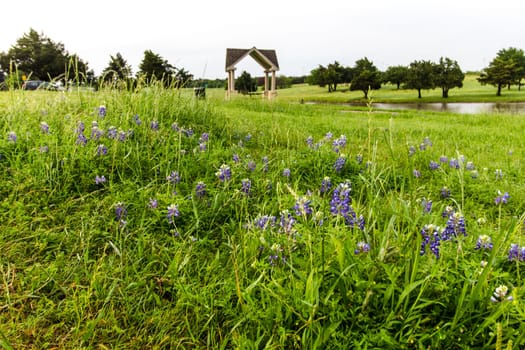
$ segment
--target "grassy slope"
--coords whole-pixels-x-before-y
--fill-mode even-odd
[[[1,115],[0,167],[2,179],[0,280],[0,344],[12,344],[14,348],[261,348],[286,348],[320,346],[399,348],[410,347],[477,347],[495,343],[497,324],[504,326],[501,338],[522,346],[524,333],[520,265],[505,262],[509,244],[520,242],[525,199],[522,176],[524,164],[523,117],[498,115],[470,116],[416,112],[384,113],[348,112],[340,106],[304,105],[296,103],[303,88],[283,91],[273,104],[242,96],[224,103],[221,91],[212,91],[208,101],[196,101],[158,90],[134,94],[103,92],[96,94],[69,94],[9,92],[0,97]],[[449,204],[466,216],[468,235],[457,244],[444,244],[441,259],[419,255],[420,229],[426,223],[445,224],[440,212]],[[281,210],[292,209],[297,197],[309,193],[316,210],[325,212],[326,224],[320,228],[308,217],[297,217],[297,237],[272,230],[260,232],[245,226],[259,215],[279,215]],[[324,176],[331,176],[334,186],[348,178],[353,182],[352,206],[367,219],[366,231],[351,229],[330,215],[329,196],[321,196],[317,191]],[[133,136],[123,143],[105,138],[82,147],[75,144],[77,123],[83,120],[89,137],[92,119],[106,132],[112,125],[124,131],[133,128]],[[343,172],[334,172],[333,165],[337,157],[328,141],[316,151],[305,146],[308,135],[319,143],[329,131],[348,140],[342,152],[349,157]],[[441,155],[473,162],[479,175],[475,179],[464,166],[457,171],[444,164],[438,172],[427,169],[430,160],[437,161]],[[488,299],[499,284],[510,286],[516,302],[491,304]],[[479,234],[490,234],[495,246],[492,252],[472,249]],[[224,185],[214,175],[222,163],[232,166],[233,179]],[[181,212],[175,227],[166,220],[166,207],[177,203]],[[124,228],[115,219],[115,204],[123,202],[128,211]],[[208,194],[204,200],[194,199],[194,185],[199,181],[206,182]],[[498,190],[512,194],[508,207],[493,205]],[[372,245],[369,255],[354,255],[356,242],[364,240]],[[175,120],[180,127],[192,127],[197,135],[188,138],[170,128]],[[210,132],[207,152],[198,152],[198,138],[201,132]],[[247,198],[239,190],[243,178],[251,179],[254,193]],[[434,201],[434,212],[424,215],[419,204],[423,197]],[[165,181],[171,170],[179,170],[182,182],[175,186]],[[271,254],[286,255],[287,264],[269,265]],[[103,103],[109,109],[107,118],[96,117],[95,108]],[[94,175],[106,175],[110,181],[103,186],[94,185]],[[99,143],[108,145],[108,157],[95,156]],[[443,185],[452,190],[452,198],[442,199],[439,194]],[[39,122],[48,122],[52,134],[41,134]],[[12,130],[19,136],[16,145],[7,141],[7,133]],[[418,147],[427,136],[434,144],[421,152]],[[158,198],[159,210],[148,209],[149,198]],[[262,156],[269,157],[269,172],[262,172]],[[489,268],[480,274],[480,260],[489,261]],[[255,173],[246,169],[249,160],[258,164]],[[149,129],[154,119],[160,122],[159,132]],[[495,169],[504,171],[503,179],[495,180]],[[291,168],[290,180],[281,176],[284,169]],[[142,120],[140,127],[132,121],[136,112]],[[49,146],[49,153],[39,153],[41,145]],[[232,162],[232,154],[239,154],[241,163]],[[358,153],[364,157],[363,165],[354,160]],[[414,178],[413,169],[421,170],[422,178]],[[488,219],[485,225],[476,224],[478,218]],[[418,150],[409,158],[410,145]]]

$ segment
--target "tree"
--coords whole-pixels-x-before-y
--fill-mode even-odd
[[[0,67],[8,72],[12,67],[11,63],[13,63],[17,70],[27,75],[33,79],[39,79],[43,80],[60,78],[67,81],[71,75],[71,68],[79,70],[73,72],[77,80],[79,74],[85,79],[91,72],[88,71],[88,64],[82,60],[76,55],[70,55],[65,49],[63,43],[56,43],[42,33],[40,34],[31,28],[30,31],[17,40],[16,44],[9,49],[7,53],[0,53]]]
[[[364,58],[357,60],[352,70],[353,77],[351,81],[350,90],[353,91],[362,91],[364,94],[364,98],[367,99],[369,90],[376,90],[381,88],[381,74],[379,70],[374,66],[374,64],[365,57]]]
[[[411,63],[408,68],[408,72],[405,87],[409,89],[416,89],[418,92],[418,98],[421,98],[421,89],[432,89],[435,87],[434,76],[434,64],[430,61],[420,60],[422,61],[415,61]]]
[[[449,58],[445,58],[441,57],[439,63],[439,64],[434,65],[434,81],[435,85],[441,87],[442,91],[442,98],[448,98],[449,90],[455,87],[461,88],[463,86],[463,82],[465,75],[461,70],[457,62]]]
[[[514,61],[515,65],[511,72],[512,78],[512,84],[517,84],[520,91],[521,87],[521,81],[525,76],[525,55],[523,50],[511,47],[507,49],[502,49],[497,53],[497,57],[498,57],[509,63]],[[510,88],[511,83],[509,83],[507,88],[511,89]]]
[[[308,80],[311,85],[318,85],[322,87],[328,86],[328,92],[336,91],[338,84],[343,82],[346,75],[345,68],[336,61],[334,63],[330,64],[326,67],[319,65],[319,67],[311,71],[310,76]]]
[[[160,81],[164,83],[164,86],[169,86],[171,83],[176,72],[176,68],[170,64],[164,59],[159,55],[154,53],[150,50],[146,50],[144,53],[144,57],[139,66],[139,71],[137,75],[144,79],[146,83],[150,84],[155,81]]]
[[[115,56],[110,56],[110,60],[107,67],[103,70],[101,74],[101,78],[106,82],[110,82],[120,80],[127,80],[132,78],[132,68],[122,56],[118,51]]]
[[[257,84],[256,79],[251,77],[251,76],[248,72],[244,71],[243,71],[241,75],[236,79],[235,84],[235,90],[242,93],[248,93],[257,91]]]
[[[397,86],[397,89],[400,89],[401,84],[405,83],[407,78],[408,72],[408,67],[399,65],[397,66],[392,66],[388,67],[386,71],[383,74],[383,82],[385,83],[389,83],[393,84]]]
[[[497,87],[497,91],[496,95],[501,97],[501,91],[503,86],[507,85],[512,84],[515,78],[515,72],[517,64],[514,60],[506,59],[502,57],[496,57],[490,62],[489,66],[481,71],[480,75],[477,80],[483,85],[490,84]]]

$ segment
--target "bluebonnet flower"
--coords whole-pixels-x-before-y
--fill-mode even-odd
[[[325,218],[323,212],[319,211],[318,211],[314,214],[313,219],[314,223],[318,225],[316,226],[322,226],[324,224],[324,220]]]
[[[498,191],[498,195],[495,199],[495,203],[496,205],[503,204],[507,204],[508,200],[510,197],[510,196],[507,191],[503,194],[502,195],[500,191]]]
[[[493,248],[493,244],[490,236],[483,234],[478,237],[475,248],[473,249],[477,250],[482,249],[486,249],[490,250]]]
[[[275,216],[263,215],[255,218],[254,223],[253,223],[256,229],[257,228],[264,231],[270,228],[275,227],[277,219]]]
[[[501,169],[497,169],[496,168],[495,173],[496,180],[499,180],[503,178],[504,174],[502,170]]]
[[[207,146],[206,142],[199,142],[199,151],[201,152],[205,152],[207,148]]]
[[[141,125],[142,123],[142,122],[138,114],[134,114],[133,116],[133,120],[136,125]]]
[[[439,163],[434,161],[430,161],[429,166],[430,169],[432,170],[436,170],[440,168],[440,164]]]
[[[17,135],[16,134],[14,131],[10,131],[8,134],[8,141],[14,143],[16,143],[17,139]]]
[[[421,204],[423,208],[423,212],[426,213],[430,213],[432,209],[432,206],[433,204],[431,200],[426,200],[428,199],[423,198],[421,202]]]
[[[106,179],[104,175],[101,176],[97,175],[95,177],[95,183],[98,184],[102,184],[106,182]]]
[[[249,161],[247,166],[248,168],[248,170],[253,171],[251,172],[255,171],[256,167],[256,163],[253,161]]]
[[[350,206],[351,200],[350,196],[351,188],[350,183],[346,182],[339,184],[334,190],[330,204],[330,210],[332,214],[336,216],[339,215],[345,217],[351,212]]]
[[[209,134],[205,132],[203,133],[202,133],[200,138],[199,141],[202,142],[208,142],[209,138]]]
[[[416,152],[416,148],[414,146],[410,146],[408,152],[408,153],[410,157],[414,155]]]
[[[77,126],[76,133],[78,134],[82,134],[85,130],[85,124],[81,121],[80,121]]]
[[[311,199],[308,199],[310,198],[306,196],[302,196],[297,199],[294,208],[296,215],[300,216],[304,216],[311,215],[313,211],[312,207],[311,206]]]
[[[240,158],[238,154],[233,154],[232,159],[234,163],[238,163],[240,162]]]
[[[171,171],[169,175],[167,177],[166,175],[166,180],[171,183],[174,184],[178,184],[180,181],[180,174],[176,171]]]
[[[341,154],[336,160],[333,166],[333,168],[336,172],[340,172],[343,168],[346,162],[346,156],[343,154]]]
[[[291,173],[290,169],[289,168],[285,168],[282,173],[283,176],[286,177],[290,177]]]
[[[514,300],[512,296],[507,296],[508,292],[508,287],[504,285],[499,285],[495,290],[493,294],[490,299],[493,302],[510,301]]]
[[[333,136],[332,132],[327,132],[325,135],[325,139],[328,140],[330,140]]]
[[[312,136],[308,136],[306,140],[306,142],[309,148],[313,148],[314,140]]]
[[[97,156],[100,156],[107,155],[107,151],[108,151],[107,147],[103,144],[98,144],[96,152]]]
[[[458,160],[454,158],[450,159],[449,163],[449,167],[451,168],[458,169],[460,168],[460,164]]]
[[[433,145],[433,144],[429,137],[425,137],[423,141],[424,144],[430,147],[434,146]]]
[[[429,247],[431,252],[435,255],[436,259],[440,257],[440,251],[441,235],[441,231],[439,227],[432,224],[428,224],[423,227],[421,231],[422,239],[420,255],[425,255],[427,246]]]
[[[91,138],[94,140],[99,140],[100,138],[104,133],[105,132],[96,125],[93,125],[91,131]]]
[[[421,143],[419,146],[420,151],[425,151],[427,147],[428,146],[424,143]]]
[[[206,194],[206,186],[204,182],[200,181],[198,182],[197,182],[195,190],[196,196],[196,197],[201,198],[205,196]]]
[[[444,218],[449,217],[455,213],[455,212],[454,208],[450,206],[446,206],[442,214],[443,219]]]
[[[110,126],[107,131],[107,138],[112,139],[116,139],[117,137],[117,128],[114,126]]]
[[[169,223],[172,224],[174,223],[174,218],[180,216],[180,213],[177,205],[176,204],[172,204],[167,207],[167,218]]]
[[[320,194],[324,194],[329,192],[332,186],[331,180],[330,177],[326,176],[327,177],[324,177],[321,183]]]
[[[175,121],[171,126],[172,130],[179,132],[181,131],[181,129]]]
[[[222,183],[223,182],[230,180],[231,176],[231,170],[229,166],[225,164],[223,164],[216,173],[216,175]]]
[[[471,173],[471,178],[474,179],[478,178],[479,174],[477,170],[472,170]]]
[[[448,157],[444,155],[442,155],[441,157],[440,155],[439,161],[442,163],[448,163]]]
[[[449,198],[451,194],[450,188],[449,190],[446,186],[445,186],[441,188],[440,193],[442,198]]]
[[[525,261],[525,247],[521,247],[520,248],[518,244],[511,244],[511,245],[508,256],[509,261],[518,261],[522,262]]]
[[[245,141],[250,141],[252,138],[252,136],[249,132],[245,137]]]
[[[361,241],[357,243],[356,248],[354,252],[356,255],[360,253],[366,253],[370,251],[370,246],[368,243]]]
[[[119,130],[118,136],[118,140],[121,142],[124,142],[129,135],[132,135],[132,130],[129,130],[127,133],[122,130]]]
[[[447,221],[446,226],[442,234],[442,240],[449,240],[458,236],[461,234],[466,237],[466,230],[465,219],[460,213],[456,212],[449,216]]]
[[[49,151],[49,147],[46,145],[42,146],[39,149],[40,152],[43,153],[47,153]]]
[[[40,124],[40,128],[42,132],[42,133],[47,134],[49,134],[49,126],[46,122],[42,121]]]
[[[363,156],[361,154],[357,154],[356,156],[356,160],[358,164],[362,164],[363,160]]]
[[[420,178],[421,176],[421,172],[419,170],[415,169],[413,171],[413,176],[417,178]]]
[[[465,169],[471,171],[475,170],[475,167],[472,161],[468,161],[465,166]]]
[[[249,195],[251,190],[251,180],[247,179],[242,179],[241,182],[242,183],[241,188],[241,192],[242,192],[247,195]]]
[[[158,207],[158,200],[154,198],[150,198],[148,203],[148,207],[151,209],[157,209]]]
[[[79,133],[77,137],[76,144],[83,145],[83,146],[87,144],[88,140],[84,134],[83,133]]]
[[[116,220],[120,222],[124,220],[124,219],[127,215],[127,210],[125,206],[122,202],[118,202],[115,206],[115,210]]]
[[[98,107],[98,116],[101,117],[105,117],[107,112],[106,106],[102,105]]]
[[[344,146],[346,145],[347,141],[347,139],[345,135],[341,135],[341,136],[333,141],[332,146],[334,152],[339,153],[340,149],[345,147]]]
[[[280,227],[280,232],[284,233],[291,236],[291,235],[295,233],[294,228],[293,230],[296,220],[288,210],[285,210],[281,212],[281,213],[279,225]]]
[[[155,131],[158,131],[159,129],[159,122],[156,120],[152,120],[150,124],[150,128]]]

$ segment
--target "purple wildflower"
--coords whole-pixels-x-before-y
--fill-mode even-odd
[[[356,255],[360,253],[366,253],[370,251],[370,246],[368,243],[361,241],[357,243],[356,248],[354,252]]]
[[[351,201],[350,195],[351,189],[350,183],[345,182],[339,184],[334,190],[330,204],[330,210],[332,215],[336,216],[340,215],[346,218],[349,214],[353,212],[350,205]]]
[[[122,202],[118,202],[115,207],[115,210],[116,220],[120,222],[123,221],[127,214],[127,210]]]
[[[251,190],[251,180],[247,179],[242,179],[244,180],[241,180],[242,185],[241,186],[241,193],[242,191],[245,195],[249,195]]]
[[[414,155],[416,152],[416,148],[414,146],[410,146],[408,152],[408,153],[410,157]]]
[[[49,151],[49,147],[46,145],[42,146],[39,149],[40,152],[43,153],[47,153]]]
[[[497,169],[496,168],[495,173],[496,180],[499,180],[503,178],[504,174],[502,170],[501,169]]]
[[[195,192],[197,197],[200,198],[204,197],[206,194],[206,186],[204,182],[200,181],[196,184],[196,187]]]
[[[460,213],[456,212],[456,213],[451,214],[448,218],[445,229],[443,231],[442,236],[442,240],[446,241],[456,237],[460,235],[466,236],[466,226],[464,217]]]
[[[10,131],[8,134],[8,141],[14,143],[16,143],[17,139],[17,135],[16,134],[14,131]]]
[[[254,221],[254,227],[259,229],[263,231],[269,229],[267,228],[275,227],[277,218],[274,216],[264,215],[262,216],[258,216]]]
[[[216,173],[216,175],[222,183],[223,182],[230,180],[231,176],[231,170],[229,166],[225,164],[223,164]]]
[[[346,162],[346,156],[343,154],[341,154],[336,160],[333,166],[333,168],[336,172],[340,172],[343,168]]]
[[[304,196],[298,198],[295,204],[294,208],[296,215],[300,216],[304,216],[311,215],[313,211],[311,205],[311,201],[308,197]]]
[[[502,195],[500,191],[498,191],[498,195],[495,199],[495,203],[496,205],[503,204],[507,204],[508,200],[510,197],[510,196],[507,191],[503,194]]]
[[[507,297],[508,291],[508,287],[504,285],[499,285],[495,290],[493,294],[490,299],[493,302],[512,301],[514,297],[510,296]]]
[[[472,161],[468,161],[465,166],[465,169],[471,171],[475,170],[475,167],[473,162]]]
[[[284,233],[291,236],[291,235],[295,233],[295,231],[293,228],[296,221],[292,214],[287,211],[289,210],[285,210],[281,212],[281,215],[279,224],[280,228],[280,232]]]
[[[440,193],[442,198],[449,198],[451,194],[450,188],[449,190],[446,186],[441,188]]]
[[[486,249],[490,250],[493,248],[493,244],[490,236],[483,234],[478,237],[475,248],[473,249],[477,250],[482,249]]]
[[[413,171],[413,176],[417,178],[420,178],[421,176],[421,172],[419,170],[415,169]]]
[[[252,136],[249,132],[245,137],[245,141],[250,141],[252,138]]]
[[[321,183],[320,194],[324,194],[329,192],[332,186],[331,180],[330,177],[326,176],[327,177],[324,177]]]
[[[123,130],[119,130],[118,136],[118,140],[121,142],[124,142],[128,136],[129,135],[131,135],[133,131],[131,130],[127,131],[129,132],[124,132]]]
[[[154,198],[150,198],[148,203],[148,207],[151,209],[157,209],[158,207],[158,200]]]
[[[262,159],[263,166],[262,171],[266,173],[267,171],[268,173],[268,167],[269,161],[267,156],[264,156]]]
[[[332,146],[334,152],[339,153],[340,149],[344,147],[346,145],[347,141],[347,139],[345,135],[341,135],[341,136],[333,141]]]
[[[107,155],[107,151],[108,151],[107,147],[103,144],[98,144],[96,152],[97,156],[100,156]]]
[[[251,172],[255,171],[256,167],[256,163],[253,161],[249,161],[247,165],[249,171],[253,171]]]
[[[84,146],[87,144],[88,140],[84,134],[83,133],[79,133],[77,137],[76,144],[78,144]]]
[[[159,122],[157,120],[153,120],[152,122],[151,120],[150,126],[151,130],[156,131],[160,130],[159,129]]]
[[[205,132],[203,133],[202,133],[200,138],[199,141],[202,142],[208,142],[209,138],[209,134]]]
[[[460,168],[460,164],[458,160],[454,158],[450,159],[449,163],[449,167],[451,168],[458,169]]]
[[[138,114],[134,114],[136,115],[133,115],[133,120],[136,125],[141,125],[142,122]]]
[[[313,148],[314,140],[312,136],[308,136],[306,140],[306,142],[309,148]]]
[[[95,183],[98,184],[102,184],[106,182],[107,181],[104,175],[101,176],[97,175],[95,177]]]
[[[240,158],[238,154],[233,154],[232,159],[234,163],[238,163],[240,162]]]
[[[428,146],[424,143],[421,143],[419,146],[420,151],[425,151],[427,147]]]
[[[42,121],[40,124],[40,128],[42,132],[42,133],[47,134],[49,134],[49,125],[45,122]]]
[[[172,224],[174,223],[174,218],[180,216],[180,213],[177,205],[176,204],[172,204],[167,207],[167,218],[169,223]]]
[[[117,137],[117,128],[114,126],[110,126],[107,131],[107,138],[112,139],[116,139]]]
[[[444,155],[442,155],[441,157],[440,155],[439,161],[442,163],[448,163],[448,157]]]
[[[362,164],[363,160],[363,156],[361,154],[357,154],[356,156],[356,160],[358,164]]]
[[[105,117],[107,113],[107,110],[105,106],[103,105],[102,105],[98,107],[98,116],[101,117]]]
[[[80,121],[77,126],[76,133],[78,134],[82,134],[85,130],[85,124],[81,121]]]
[[[423,198],[421,202],[421,204],[423,208],[423,212],[426,214],[430,213],[432,209],[432,204],[433,204],[431,200],[426,200],[428,199]]]
[[[282,173],[282,174],[284,177],[288,177],[289,178],[291,174],[291,172],[289,168],[285,168]]]
[[[439,163],[434,161],[430,161],[429,166],[430,169],[432,170],[436,170],[440,168],[440,164]]]
[[[166,180],[171,183],[174,184],[178,184],[180,181],[180,174],[176,171],[171,171],[171,172],[167,177],[166,175]]]
[[[429,246],[430,250],[435,256],[436,258],[440,258],[440,252],[439,247],[440,249],[441,235],[440,228],[432,224],[424,226],[421,231],[422,238],[422,242],[421,246],[420,255],[425,255],[427,246]]]
[[[509,261],[518,261],[522,262],[525,261],[525,247],[521,247],[520,248],[518,244],[511,244],[509,251],[508,257]]]
[[[99,140],[100,138],[104,133],[105,132],[96,125],[93,125],[91,131],[91,138],[95,140]],[[109,134],[109,131],[108,132]]]
[[[429,137],[425,137],[423,141],[424,144],[430,147],[434,146],[433,145],[433,144]]]

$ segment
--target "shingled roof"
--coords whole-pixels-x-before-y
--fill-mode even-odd
[[[227,48],[226,53],[226,71],[234,69],[235,65],[245,57],[249,55],[259,64],[267,70],[279,70],[279,67],[276,52],[275,50],[259,49],[255,47],[249,49]]]

